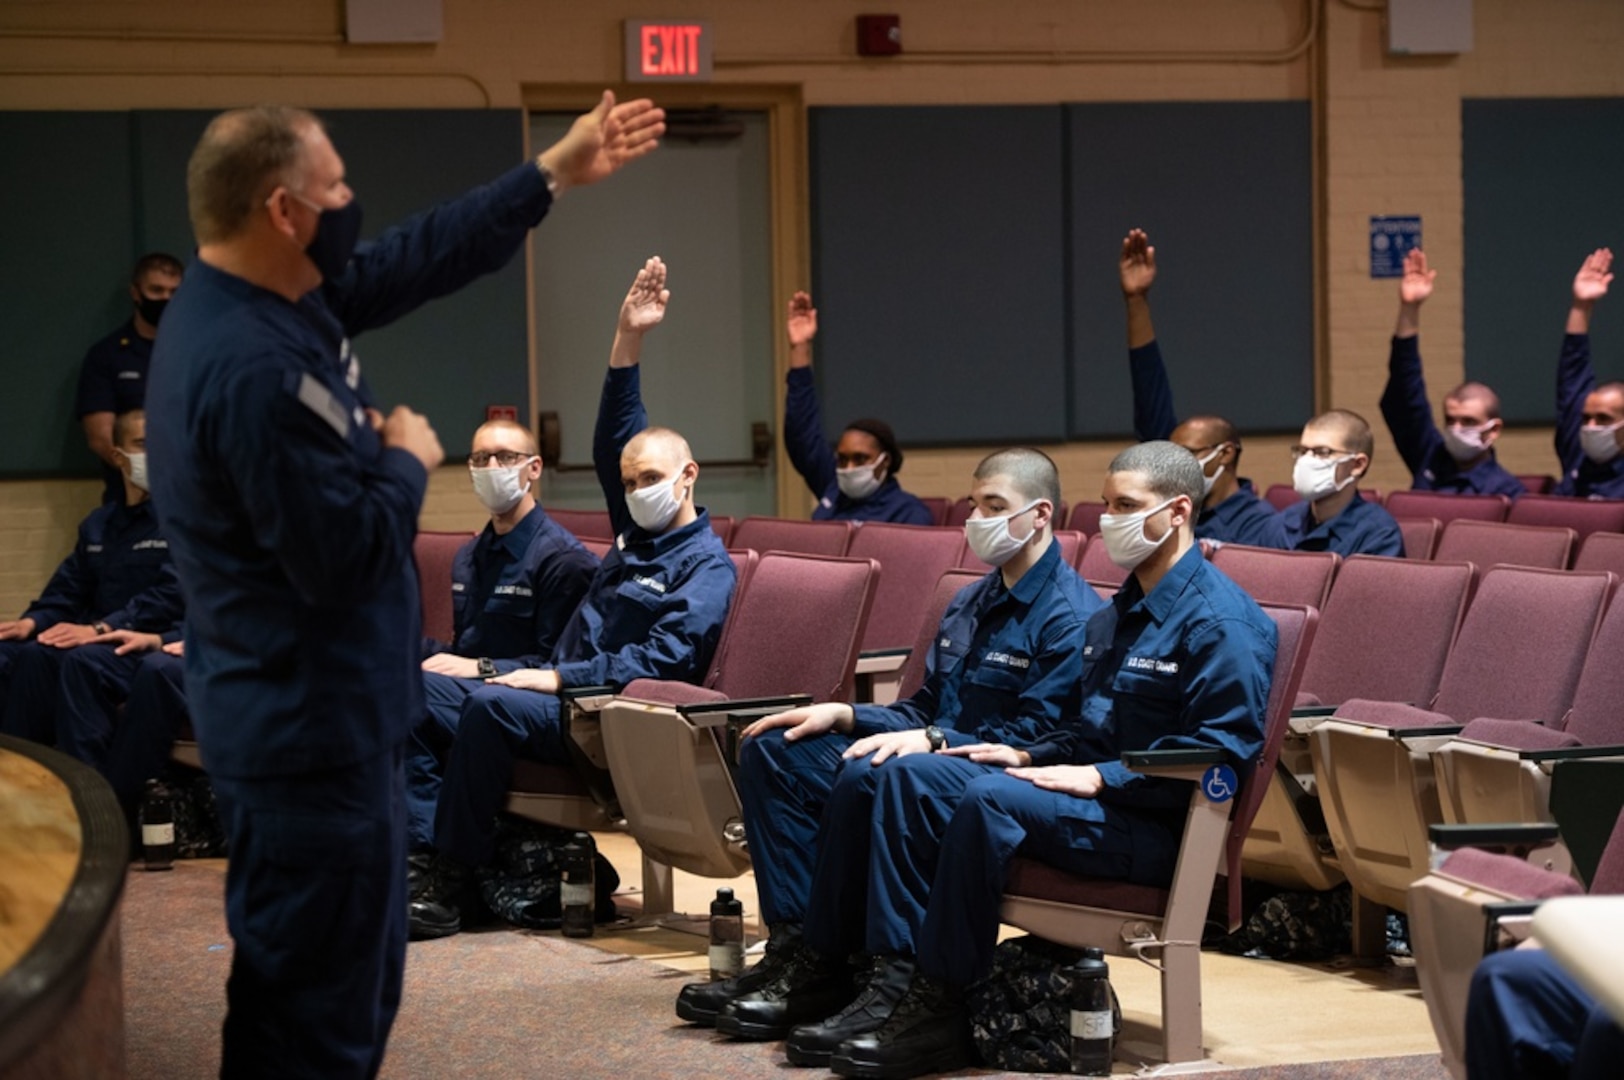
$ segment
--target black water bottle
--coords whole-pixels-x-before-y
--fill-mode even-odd
[[[160,780],[149,778],[146,782],[138,813],[142,839],[145,870],[171,870],[175,853],[175,832],[173,800],[170,791]]]
[[[594,878],[595,844],[590,834],[578,831],[562,849],[560,896],[562,917],[561,930],[564,937],[584,938],[593,936],[595,916],[595,882]]]
[[[744,940],[742,903],[736,898],[731,888],[720,887],[710,907],[709,940],[710,981],[720,981],[738,976],[743,968]]]
[[[1099,947],[1090,947],[1083,950],[1083,957],[1073,968],[1074,978],[1070,1004],[1070,1027],[1071,1037],[1070,1064],[1072,1074],[1103,1076],[1111,1074],[1113,1053],[1114,1023],[1108,966]]]

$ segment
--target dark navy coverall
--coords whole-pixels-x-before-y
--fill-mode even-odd
[[[527,161],[491,183],[406,221],[358,248],[346,272],[295,302],[198,261],[167,308],[154,355],[146,406],[155,498],[187,595],[186,685],[204,764],[212,779],[232,852],[226,886],[227,920],[235,943],[221,1066],[224,1075],[375,1075],[400,998],[406,936],[404,743],[422,713],[420,601],[411,548],[428,474],[404,448],[385,448],[363,410],[375,404],[349,340],[506,264],[551,205],[547,186],[535,164]]]
[[[996,569],[960,591],[946,609],[928,659],[925,683],[909,698],[887,706],[855,705],[854,732],[787,741],[779,729],[746,740],[741,748],[738,786],[763,918],[767,925],[803,922],[812,886],[813,858],[821,842],[819,826],[845,750],[862,737],[888,731],[921,730],[932,723],[941,728],[951,745],[992,742],[1038,751],[1039,739],[1079,707],[1083,625],[1104,602],[1060,557],[1060,545],[1054,542],[1010,590]],[[873,768],[863,761],[860,768],[876,774],[892,767],[894,760]]]
[[[1191,549],[1146,597],[1134,577],[1086,627],[1081,717],[1053,731],[1038,762],[1096,765],[1106,786],[1097,798],[1085,799],[1045,791],[998,768],[933,754],[916,754],[877,770],[878,783],[864,783],[861,771],[846,766],[830,800],[806,934],[808,942],[831,956],[856,950],[917,957],[918,970],[961,987],[987,972],[997,932],[998,906],[1010,859],[1018,850],[1072,872],[1163,886],[1170,880],[1189,797],[1188,783],[1143,777],[1119,764],[1124,751],[1186,747],[1221,748],[1238,770],[1248,768],[1260,750],[1277,636],[1273,623],[1241,589],[1204,561],[1198,548]],[[865,827],[836,829],[833,822],[860,822]]]
[[[1305,501],[1294,504],[1279,512],[1278,516],[1292,549],[1308,551],[1333,551],[1344,557],[1361,554],[1401,557],[1404,553],[1402,533],[1395,519],[1379,504],[1367,500],[1357,491],[1353,500],[1336,516],[1322,523],[1315,523],[1311,516],[1311,504]]]
[[[607,685],[618,688],[640,678],[693,681],[703,678],[719,639],[736,581],[736,570],[703,508],[691,524],[660,534],[649,533],[630,521],[618,464],[626,443],[649,424],[640,399],[640,369],[635,366],[607,370],[594,437],[594,461],[618,537],[564,631],[549,663],[564,687]],[[486,685],[468,697],[457,725],[434,816],[434,847],[465,865],[483,865],[493,854],[496,815],[504,806],[515,759],[567,765],[558,695],[494,685]]]
[[[153,342],[138,334],[132,317],[116,330],[90,347],[83,360],[76,390],[75,416],[80,419],[91,413],[108,412],[117,415],[143,406]],[[120,501],[124,494],[122,472],[103,461],[101,465],[104,479],[103,502]]]
[[[836,479],[837,465],[834,453],[825,437],[819,404],[810,368],[793,368],[787,373],[784,430],[786,451],[792,464],[819,501],[812,514],[814,520],[878,521],[919,525],[935,524],[931,512],[917,497],[903,490],[893,475],[888,475],[873,494],[862,500],[851,499],[841,492]]]
[[[1462,494],[1503,494],[1513,499],[1526,493],[1521,481],[1499,464],[1492,448],[1483,460],[1464,470],[1449,452],[1435,421],[1426,392],[1417,336],[1392,338],[1389,363],[1389,378],[1380,401],[1380,409],[1401,456],[1413,477],[1412,489]]]
[[[1480,962],[1472,977],[1466,1015],[1466,1065],[1470,1080],[1523,1080],[1527,1078],[1563,1078],[1567,1080],[1613,1080],[1624,1057],[1624,1029],[1543,949],[1513,949],[1490,954]]]
[[[1557,368],[1555,446],[1562,473],[1554,494],[1599,499],[1624,499],[1624,452],[1604,464],[1597,464],[1583,453],[1580,436],[1584,400],[1597,384],[1591,360],[1589,334],[1565,334]]]

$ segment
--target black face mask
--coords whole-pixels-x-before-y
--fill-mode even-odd
[[[137,312],[143,320],[154,327],[158,326],[162,316],[169,302],[169,298],[154,299],[143,295],[138,298],[135,306]]]
[[[360,236],[362,210],[358,199],[353,197],[342,207],[321,209],[318,218],[316,232],[304,250],[325,280],[332,281],[341,277],[348,266]]]

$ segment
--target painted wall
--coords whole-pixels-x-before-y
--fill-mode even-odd
[[[444,37],[439,45],[347,46],[341,0],[283,0],[276,4],[208,4],[175,0],[57,0],[50,4],[0,1],[0,109],[217,108],[252,100],[284,100],[319,107],[512,107],[567,85],[599,86],[619,80],[621,18],[684,16],[709,18],[716,32],[717,80],[733,84],[795,85],[809,105],[1313,98],[1322,150],[1319,265],[1321,401],[1375,418],[1396,304],[1395,283],[1368,279],[1366,218],[1377,213],[1420,213],[1439,285],[1424,314],[1425,353],[1434,399],[1462,376],[1460,99],[1469,97],[1624,96],[1624,5],[1612,0],[1476,0],[1474,51],[1458,57],[1389,57],[1378,5],[1347,0],[1095,0],[903,0],[887,7],[901,15],[906,56],[896,61],[860,61],[853,55],[853,16],[874,6],[865,0],[793,5],[757,0],[689,0],[683,3],[594,0],[545,7],[526,0],[444,0]],[[73,526],[96,498],[91,483],[14,482],[0,488],[0,614],[20,610],[72,542]],[[910,452],[906,480],[920,494],[960,495],[981,449]],[[481,519],[460,470],[447,469],[432,482],[423,523],[434,528],[474,527]],[[1071,501],[1096,497],[1100,475],[1115,446],[1077,443],[1053,448]],[[1548,430],[1508,432],[1500,456],[1514,472],[1554,471]],[[1287,438],[1249,441],[1246,472],[1264,484],[1288,479]],[[1409,480],[1378,423],[1378,452],[1370,483],[1386,490]],[[996,155],[996,145],[968,151]]]

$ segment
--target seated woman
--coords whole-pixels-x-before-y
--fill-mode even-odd
[[[824,439],[822,421],[811,370],[811,342],[817,331],[817,314],[806,291],[797,291],[789,303],[787,325],[791,351],[785,403],[785,444],[790,460],[819,501],[812,515],[814,520],[835,519],[933,525],[931,512],[918,498],[901,489],[895,478],[903,463],[903,454],[890,426],[881,420],[861,419],[849,423],[832,451]]]

